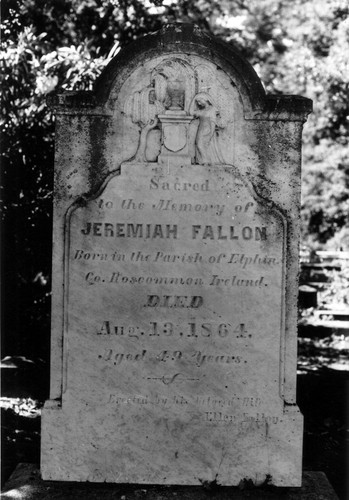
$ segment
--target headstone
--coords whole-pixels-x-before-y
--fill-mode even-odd
[[[300,286],[299,287],[299,306],[300,308],[304,308],[317,307],[317,289],[311,286],[307,285],[302,285]]]
[[[297,292],[301,139],[302,125],[311,109],[311,101],[297,96],[266,96],[256,72],[230,47],[189,25],[170,25],[130,46],[111,61],[97,83],[95,92],[60,94],[54,101],[57,117],[55,174],[51,382],[51,395],[43,410],[41,471],[44,479],[57,480],[149,484],[205,484],[236,485],[245,480],[282,486],[300,486],[302,468],[302,417],[296,405]]]

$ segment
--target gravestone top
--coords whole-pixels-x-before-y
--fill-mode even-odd
[[[302,418],[295,403],[297,295],[301,127],[310,109],[310,100],[298,97],[267,97],[253,68],[230,47],[199,31],[194,25],[170,25],[125,49],[108,65],[92,93],[65,93],[52,100],[57,112],[54,225],[51,396],[43,411],[41,470],[44,479],[147,484],[199,484],[216,481],[222,485],[236,485],[245,478],[257,485],[268,481],[277,486],[299,486],[301,478]]]
[[[151,59],[155,55],[180,53],[189,55],[194,54],[213,61],[221,69],[233,78],[234,83],[238,88],[244,107],[244,118],[249,119],[263,119],[297,121],[306,121],[308,115],[312,110],[312,100],[296,95],[266,95],[264,88],[256,72],[247,60],[243,58],[231,43],[226,43],[193,25],[189,23],[174,23],[165,25],[160,31],[149,34],[142,38],[142,44],[137,41],[131,43],[112,59],[97,80],[94,91],[69,91],[51,96],[48,101],[57,113],[90,113],[112,114],[113,108],[112,98],[119,90],[131,71],[143,63],[145,59]]]

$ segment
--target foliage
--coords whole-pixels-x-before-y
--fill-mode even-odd
[[[303,215],[303,240],[310,242],[312,247],[318,247],[327,242],[327,248],[344,250],[349,249],[349,240],[345,236],[349,229],[348,215],[349,211],[349,148],[348,147],[328,138],[319,140],[318,144],[305,144],[304,151],[303,187],[302,199]]]
[[[269,92],[301,94],[314,99],[315,111],[305,129],[305,156],[303,206],[303,239],[315,247],[331,241],[333,245],[347,245],[349,168],[348,159],[348,88],[349,82],[348,59],[349,47],[348,8],[347,0],[75,0],[5,0],[2,4],[3,35],[0,56],[3,96],[1,105],[2,157],[2,215],[4,220],[3,239],[3,273],[4,329],[12,334],[5,338],[4,354],[15,354],[26,349],[43,355],[47,354],[49,331],[49,293],[51,221],[53,152],[53,118],[44,100],[48,94],[59,89],[89,89],[107,62],[125,44],[172,21],[192,22],[234,44],[255,67]]]
[[[280,60],[274,85],[284,93],[302,93],[314,101],[314,111],[305,127],[305,134],[302,213],[303,217],[303,241],[308,243],[311,247],[320,247],[329,242],[330,246],[349,250],[349,243],[344,235],[349,231],[349,155],[348,151],[349,137],[349,6],[346,0],[331,0],[319,2],[297,0],[288,10],[289,36],[288,49]],[[339,231],[343,237],[337,238]]]
[[[327,271],[326,273],[328,277],[330,282],[330,286],[321,294],[321,300],[325,308],[327,305],[331,308],[344,308],[348,309],[349,303],[349,263],[345,263],[347,264],[342,264],[340,271]]]
[[[33,26],[21,27],[20,13],[11,10],[3,26],[3,40],[0,56],[3,95],[1,127],[2,131],[2,182],[3,254],[3,295],[3,307],[7,314],[4,319],[4,330],[11,332],[11,338],[5,336],[16,350],[29,349],[29,354],[45,355],[48,347],[50,285],[48,278],[51,266],[51,226],[53,147],[53,120],[45,102],[45,95],[59,87],[75,86],[78,82],[88,87],[100,71],[104,63],[102,58],[93,59],[85,47],[81,46],[62,47],[52,50],[52,43],[45,32],[38,33]],[[6,343],[3,349],[8,353]]]

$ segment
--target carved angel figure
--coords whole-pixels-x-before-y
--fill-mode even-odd
[[[218,146],[217,135],[218,128],[223,128],[218,126],[219,118],[220,118],[218,109],[217,109],[211,96],[205,92],[200,92],[195,95],[190,105],[189,114],[190,114],[199,119],[199,123],[196,136],[195,143],[196,161],[200,164],[220,164],[224,163],[224,160]]]

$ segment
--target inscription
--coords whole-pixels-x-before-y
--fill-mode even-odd
[[[215,227],[210,225],[203,226],[199,225],[192,225],[192,239],[196,239],[198,235],[203,239],[232,240],[236,240],[240,239],[240,237],[244,240],[254,240],[258,241],[267,239],[267,234],[266,227],[259,227],[251,228],[250,226],[246,226],[241,229],[234,226],[230,226],[229,228],[224,228],[223,226],[219,226]]]
[[[243,362],[242,356],[237,354],[213,354],[203,353],[200,351],[195,351],[183,352],[179,350],[163,350],[157,354],[149,354],[146,350],[136,353],[123,353],[117,352],[113,349],[104,349],[103,354],[99,354],[98,358],[116,365],[127,362],[143,362],[147,358],[161,363],[174,362],[184,360],[189,364],[193,364],[197,367],[200,368],[207,365],[214,364],[224,365],[239,364]]]
[[[169,400],[169,398],[165,396],[160,395],[156,395],[155,398],[151,398],[151,396],[147,395],[143,396],[141,395],[129,396],[113,394],[110,394],[106,402],[111,403],[117,405],[146,405],[150,404],[155,405],[166,405]]]
[[[241,356],[237,355],[209,355],[201,353],[201,351],[197,351],[192,354],[192,358],[194,358],[196,366],[200,367],[206,364],[214,363],[225,364],[232,364],[230,363],[239,364],[242,362]]]
[[[186,296],[166,296],[152,295],[148,295],[147,302],[143,307],[157,307],[180,308],[193,308],[197,309],[203,305],[203,298],[200,296],[194,296],[190,297]]]
[[[210,411],[205,413],[205,420],[209,422],[220,423],[224,422],[227,423],[239,423],[255,424],[255,426],[265,426],[265,424],[277,424],[279,421],[279,417],[266,415],[263,413],[260,414],[258,413],[254,416],[244,413],[243,419],[238,415],[225,414],[225,413],[218,411]]]
[[[234,325],[222,323],[218,324],[190,322],[186,324],[176,325],[171,322],[157,323],[159,322],[150,322],[148,329],[143,327],[137,326],[113,325],[110,320],[104,320],[100,329],[97,331],[97,335],[112,336],[112,335],[123,336],[139,339],[143,336],[156,337],[181,337],[208,338],[213,337],[222,338],[233,337],[237,339],[243,339],[252,338],[252,334],[249,333],[245,323],[237,323]]]
[[[170,263],[178,262],[187,263],[198,263],[203,261],[203,259],[202,255],[198,252],[194,254],[187,254],[185,253],[181,255],[175,254],[167,254],[161,251],[158,251],[153,258],[153,262]]]
[[[235,264],[239,265],[244,269],[250,266],[266,266],[273,267],[279,263],[275,257],[270,257],[266,255],[262,256],[258,254],[252,256],[244,254],[240,254],[232,253],[227,263],[235,265]]]
[[[279,264],[279,261],[274,257],[267,255],[258,253],[253,255],[242,253],[233,253],[229,254],[221,253],[214,255],[204,256],[199,251],[191,254],[185,252],[181,254],[169,253],[158,251],[151,254],[147,254],[139,250],[128,254],[122,253],[117,250],[111,253],[107,253],[102,251],[90,252],[80,249],[75,249],[73,256],[74,260],[94,261],[98,262],[103,261],[117,262],[122,261],[138,262],[171,263],[187,263],[191,264],[202,263],[229,264],[233,266],[237,266],[243,269],[259,266],[266,267],[273,267]]]
[[[202,183],[195,183],[183,182],[179,180],[179,178],[176,179],[175,182],[165,181],[167,182],[161,181],[161,177],[154,177],[150,179],[150,184],[149,186],[150,190],[159,190],[157,189],[168,191],[168,190],[181,191],[199,191],[206,192],[210,191],[209,180],[207,179]]]
[[[111,349],[106,349],[103,355],[98,355],[98,359],[102,359],[105,361],[111,361],[115,364],[113,365],[117,365],[122,364],[120,363],[124,361],[133,362],[144,361],[145,356],[147,352],[146,350],[142,350],[142,352],[140,353],[135,354],[131,353],[116,353]]]
[[[89,288],[91,299],[101,294],[105,303],[100,310],[102,315],[90,330],[89,341],[99,350],[90,352],[100,369],[109,370],[111,378],[131,372],[138,391],[151,387],[151,393],[139,396],[110,394],[108,403],[115,405],[161,405],[165,408],[173,406],[191,409],[186,418],[200,420],[206,425],[231,424],[243,430],[252,426],[263,426],[268,420],[255,415],[249,419],[243,413],[269,410],[257,395],[246,396],[245,391],[257,392],[260,388],[259,382],[249,385],[249,372],[255,376],[254,354],[259,347],[258,318],[253,313],[253,304],[262,304],[266,311],[279,276],[282,254],[282,232],[275,218],[270,219],[242,184],[238,186],[229,176],[224,185],[216,186],[217,178],[208,180],[205,173],[181,178],[182,170],[178,167],[179,176],[156,176],[153,171],[142,185],[134,178],[138,190],[118,188],[116,182],[105,189],[103,197],[94,200],[86,213],[76,219],[71,237],[73,244],[70,255],[76,270],[75,281],[86,287],[93,285],[102,286],[105,290]],[[248,301],[236,300],[247,289]],[[120,300],[123,309],[116,314]],[[232,394],[239,387],[243,394]],[[213,376],[215,385],[209,383]]]
[[[206,285],[213,286],[246,286],[260,288],[263,286],[268,286],[263,275],[253,280],[239,277],[235,275],[230,278],[222,278],[214,274],[206,284],[202,278],[196,277],[187,277],[149,276],[129,276],[123,275],[119,272],[114,272],[108,276],[99,275],[92,271],[89,271],[85,276],[85,280],[89,285],[102,284],[109,284],[113,283],[131,285],[171,285],[194,286],[202,286]]]
[[[236,286],[257,287],[268,286],[268,284],[264,282],[264,275],[255,280],[247,279],[241,279],[236,276],[229,278],[220,278],[219,279],[217,275],[213,275],[210,283],[208,284],[211,286],[232,286],[230,287]]]
[[[154,396],[147,394],[130,396],[132,395],[110,394],[106,400],[106,403],[118,405],[168,405],[166,406],[177,405],[181,406],[188,405],[194,405],[200,407],[204,407],[234,408],[237,406],[241,406],[245,408],[251,408],[260,407],[262,404],[262,400],[260,397],[242,396],[234,396],[226,399],[213,396],[206,396],[201,395],[197,396],[192,396],[177,394],[170,398],[166,395],[158,393]]]
[[[232,398],[227,399],[214,397],[212,396],[207,396],[203,397],[198,395],[195,400],[196,404],[202,406],[223,407],[230,406],[234,406],[237,404],[241,405],[244,407],[259,407],[262,403],[261,398],[257,397],[240,397],[236,396]]]
[[[145,206],[146,205],[142,202],[134,202],[133,199],[129,199],[127,200],[123,200],[121,204],[121,208],[123,209],[130,210],[143,210]]]
[[[123,275],[119,272],[113,272],[108,282],[112,283],[131,284],[131,285],[138,284],[144,284],[169,285],[202,286],[204,283],[203,279],[198,277],[189,277],[185,278],[183,277],[143,276],[127,276]],[[87,282],[89,277],[86,277]]]
[[[195,204],[189,203],[174,203],[172,199],[160,199],[158,203],[152,205],[152,210],[165,211],[186,212],[203,213],[210,212],[214,215],[220,216],[224,213],[225,209],[225,205],[215,204],[203,204],[199,203]]]
[[[175,202],[173,198],[168,199],[161,199],[151,205],[151,209],[159,211],[165,211],[184,212],[205,213],[210,212],[214,215],[221,216],[226,210],[226,205],[222,204],[194,203],[181,203]],[[146,207],[146,203],[137,201],[132,198],[122,200],[121,204],[121,208],[125,210],[144,210]],[[250,213],[255,204],[251,201],[241,205],[238,204],[234,206],[233,211],[234,215]],[[98,203],[98,207],[104,209],[111,209],[115,206],[113,201],[100,199]]]
[[[210,396],[192,396],[177,394],[170,397],[161,394],[157,394],[153,397],[149,395],[139,395],[129,396],[114,394],[109,394],[106,403],[118,406],[161,406],[166,409],[176,406],[188,409],[193,412],[193,407],[226,407],[234,409],[240,406],[253,408],[262,404],[262,400],[257,397],[240,397],[236,396],[228,399],[220,399]],[[262,412],[251,415],[245,412],[241,413],[228,413],[218,410],[206,411],[199,414],[203,420],[212,424],[235,424],[242,430],[247,430],[251,428],[263,428],[267,425],[276,425],[281,422],[280,417]],[[148,377],[148,380],[161,380],[165,385],[169,385],[176,379],[181,381],[192,380],[199,380],[195,378],[183,378],[181,372],[169,377]],[[192,418],[197,418],[194,414]]]
[[[168,239],[178,239],[178,226],[175,224],[153,224],[135,223],[87,222],[86,227],[81,229],[81,233],[85,236],[93,236],[117,238]],[[246,226],[242,227],[230,226],[225,227],[221,225],[216,226],[210,225],[200,226],[202,225],[192,225],[191,236],[193,240],[200,238],[204,240],[237,240],[241,239],[247,241],[251,240],[262,241],[267,239],[267,227],[254,227]]]
[[[86,228],[81,229],[81,233],[86,236],[90,235],[97,236],[112,237],[143,238],[147,239],[164,238],[177,238],[177,225],[166,224],[149,224],[135,223],[137,224],[129,223],[122,223],[100,222],[87,222]]]

